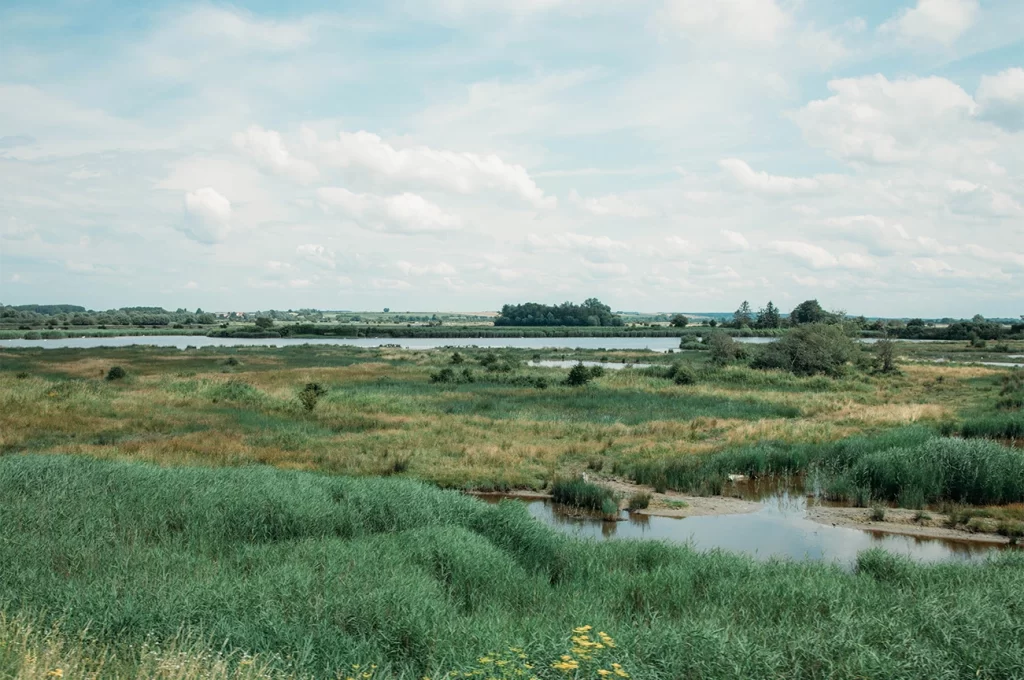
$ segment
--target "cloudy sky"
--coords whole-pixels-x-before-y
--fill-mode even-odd
[[[98,308],[141,304],[214,309],[282,308],[488,310],[510,301],[600,298],[619,310],[730,310],[747,298],[757,307],[771,297],[785,311],[806,297],[864,315],[1018,315],[1024,308],[1024,1],[1012,0],[383,0],[342,2],[132,3],[109,0],[56,0],[46,3],[5,1],[0,11],[0,300],[6,303],[67,302]]]

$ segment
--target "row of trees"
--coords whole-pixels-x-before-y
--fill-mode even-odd
[[[569,302],[565,302],[559,305],[547,305],[533,302],[516,305],[507,304],[502,307],[501,314],[494,321],[495,326],[620,326],[625,325],[621,317],[612,313],[611,308],[595,298],[589,298],[580,305]]]

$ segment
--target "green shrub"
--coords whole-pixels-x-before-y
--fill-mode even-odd
[[[585,386],[594,378],[592,373],[581,361],[571,368],[566,379],[566,385],[574,387],[578,387]]]
[[[299,392],[298,398],[304,409],[308,412],[312,412],[315,408],[320,398],[326,394],[327,390],[321,385],[315,382],[310,382],[305,385],[303,389]]]
[[[652,498],[651,493],[639,491],[631,495],[628,501],[628,508],[630,512],[648,508]]]
[[[879,522],[884,520],[886,516],[886,511],[885,507],[879,505],[875,505],[871,507],[869,515],[870,520],[873,521]]]
[[[551,491],[553,502],[573,507],[592,510],[598,512],[603,512],[606,499],[615,502],[614,494],[611,490],[593,483],[585,481],[579,477],[572,479],[556,479],[552,485]]]
[[[119,380],[123,379],[127,376],[127,372],[123,367],[119,366],[114,366],[109,369],[106,375],[106,380],[111,381]]]
[[[450,362],[454,365],[458,365],[464,363],[465,359],[463,355],[459,352],[455,351],[451,356]]]
[[[846,335],[840,326],[823,324],[808,324],[793,329],[776,342],[764,346],[751,364],[756,369],[782,369],[801,376],[820,375],[839,377],[845,373],[849,363],[857,358],[861,349]]]

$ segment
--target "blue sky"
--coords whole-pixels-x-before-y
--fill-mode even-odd
[[[748,298],[756,307],[771,298],[784,310],[811,296],[830,307],[871,315],[1013,315],[1024,313],[1024,21],[1024,4],[1016,0],[863,0],[402,0],[391,2],[126,3],[78,1],[4,4],[0,14],[0,299],[6,303],[71,302],[98,308],[142,304],[211,309],[300,308],[489,310],[509,301],[601,298],[618,310],[729,310]]]

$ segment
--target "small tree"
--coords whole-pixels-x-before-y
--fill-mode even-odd
[[[312,412],[315,408],[320,398],[328,391],[318,383],[311,382],[306,384],[299,394],[298,397],[302,405],[307,412]]]
[[[744,300],[733,316],[734,320],[734,324],[736,328],[748,327],[751,325],[752,317],[752,312],[751,307],[748,301]]]
[[[794,325],[822,323],[826,320],[829,315],[821,306],[815,298],[801,303],[792,311],[790,316]]]
[[[571,368],[566,380],[566,384],[570,386],[577,387],[584,386],[590,382],[593,378],[593,373],[581,362],[579,362]]]
[[[717,366],[723,366],[731,362],[742,355],[743,351],[739,344],[730,336],[724,332],[718,331],[709,335],[706,342],[709,347],[711,363]]]
[[[896,353],[895,355],[896,347],[895,342],[887,336],[879,339],[875,344],[874,348],[877,369],[882,373],[894,373],[898,371],[895,364]]]
[[[755,324],[757,328],[766,329],[772,329],[782,327],[781,316],[778,308],[769,300],[765,307],[760,310]]]
[[[687,326],[689,323],[689,318],[681,314],[677,314],[671,317],[670,322],[673,327],[678,327],[682,328]]]
[[[273,327],[274,323],[273,319],[269,317],[257,317],[255,321],[255,325],[258,329],[263,330],[267,330]]]
[[[841,376],[846,371],[846,365],[859,354],[859,347],[845,334],[840,326],[821,324],[809,324],[793,329],[778,341],[768,344],[755,359],[751,366],[762,369],[781,369],[805,376],[823,374],[835,377]]]

